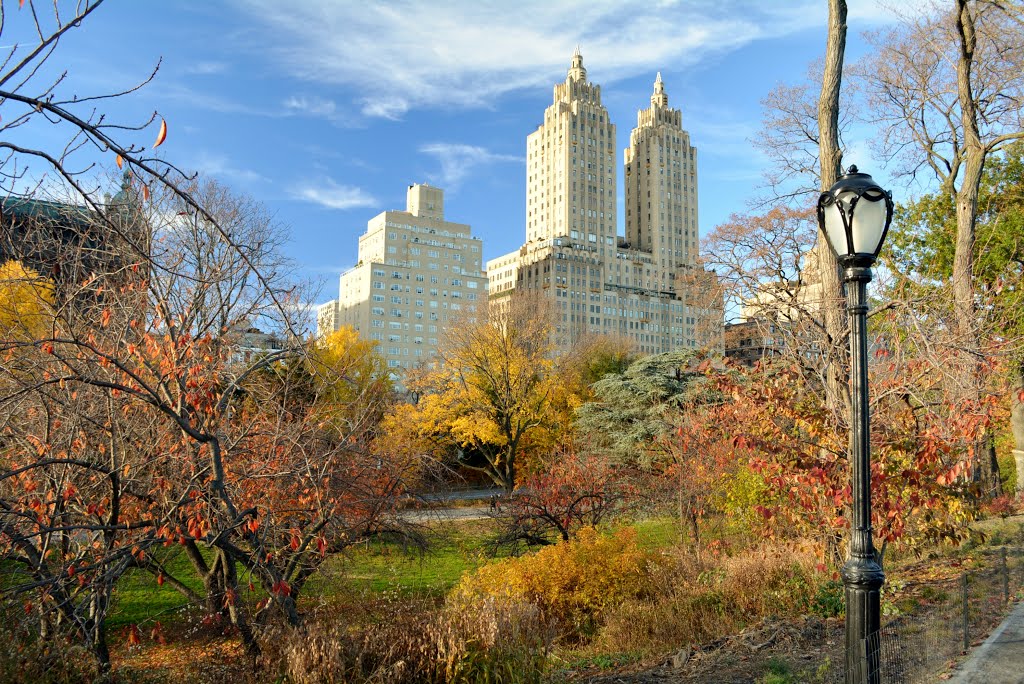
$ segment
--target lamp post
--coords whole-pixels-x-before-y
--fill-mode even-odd
[[[893,213],[892,195],[876,184],[868,174],[859,173],[856,166],[852,166],[828,191],[821,194],[816,208],[819,225],[842,268],[850,326],[852,402],[850,458],[853,500],[849,557],[841,572],[845,589],[846,612],[845,635],[847,684],[877,684],[880,680],[878,645],[880,622],[880,590],[884,582],[884,574],[877,561],[872,540],[870,488],[870,423],[867,370],[867,284],[872,278],[871,270],[887,233]]]

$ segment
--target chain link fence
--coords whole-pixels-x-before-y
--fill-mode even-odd
[[[859,681],[883,684],[931,684],[957,658],[982,641],[1007,615],[1010,603],[1024,587],[1024,548],[1001,548],[975,551],[976,566],[946,579],[903,583],[899,592],[907,597],[899,605],[890,606],[884,598],[881,631],[861,642]],[[817,680],[829,684],[841,684],[846,681],[845,662],[830,661],[817,670]],[[865,672],[868,662],[875,666],[873,672]]]

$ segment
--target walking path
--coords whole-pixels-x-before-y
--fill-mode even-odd
[[[988,638],[985,642],[971,652],[967,659],[953,671],[953,676],[947,681],[953,684],[1024,684],[1024,602],[1020,602],[1003,622]]]

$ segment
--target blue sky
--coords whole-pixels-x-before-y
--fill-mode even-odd
[[[563,80],[575,45],[580,45],[589,78],[598,84],[618,133],[619,161],[640,107],[647,107],[656,71],[662,72],[671,105],[682,110],[683,122],[699,152],[699,218],[702,235],[744,206],[760,185],[767,160],[749,145],[761,125],[761,100],[776,83],[802,81],[809,63],[825,51],[826,0],[650,0],[638,3],[613,0],[526,2],[351,2],[347,0],[183,0],[167,3],[110,0],[61,42],[49,66],[70,72],[62,91],[88,95],[131,87],[162,60],[154,81],[133,95],[99,104],[111,119],[134,123],[155,110],[168,121],[169,136],[162,150],[170,161],[212,176],[262,201],[292,233],[287,249],[306,275],[325,278],[319,302],[336,296],[337,275],[356,261],[356,242],[368,219],[386,209],[403,209],[407,184],[424,181],[445,189],[447,218],[472,225],[488,259],[518,247],[524,239],[525,138],[539,123],[556,81]],[[881,0],[851,0],[848,61],[864,51],[860,33],[892,21]],[[7,0],[3,44],[24,42],[27,17]],[[27,128],[6,135],[26,135],[25,144],[53,145],[46,130]],[[135,136],[142,145],[152,140],[153,130]],[[885,174],[870,170],[883,183]]]

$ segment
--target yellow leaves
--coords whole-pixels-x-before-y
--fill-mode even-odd
[[[610,535],[602,535],[591,527],[581,531],[576,539],[544,548],[532,555],[507,559],[482,567],[474,574],[465,576],[453,592],[453,598],[475,600],[490,596],[520,599],[536,603],[548,614],[577,625],[599,618],[605,609],[642,593],[650,582],[649,570],[654,558],[639,546],[635,530],[627,528]]]
[[[53,320],[52,311],[54,296],[53,284],[33,270],[24,266],[19,262],[11,260],[0,266],[0,336],[8,339],[23,340],[39,339],[44,337]]]

